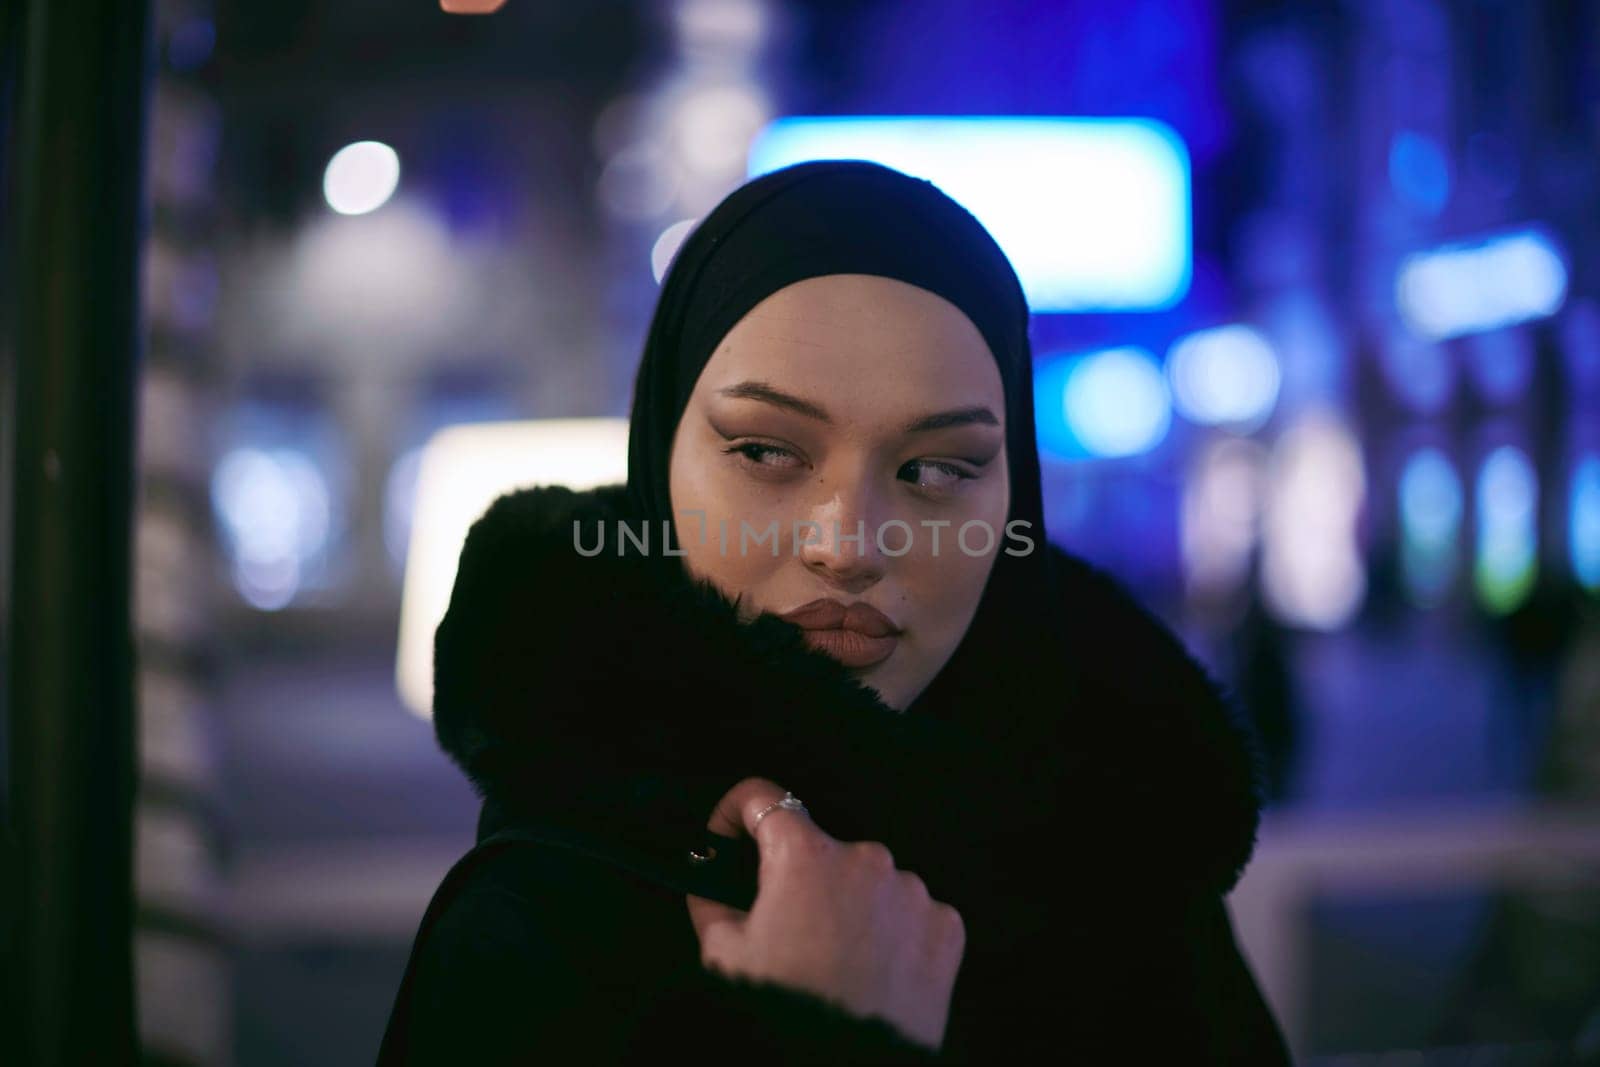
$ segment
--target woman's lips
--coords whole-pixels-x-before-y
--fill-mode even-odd
[[[895,651],[902,629],[880,611],[862,600],[847,604],[831,598],[821,598],[785,613],[781,617],[801,627],[808,644],[853,668],[868,667],[883,661]]]
[[[895,650],[899,639],[894,635],[877,637],[842,628],[806,629],[804,636],[807,643],[833,657],[848,667],[855,668],[869,667],[885,660]]]

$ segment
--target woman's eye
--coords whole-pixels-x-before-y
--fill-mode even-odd
[[[928,460],[913,460],[901,467],[902,472],[915,471],[912,479],[919,487],[939,491],[946,491],[958,488],[962,482],[972,479],[975,475],[953,464]]]
[[[728,453],[734,453],[743,457],[748,464],[756,466],[779,469],[785,469],[795,465],[796,456],[788,450],[775,446],[757,443],[747,443],[723,450]]]

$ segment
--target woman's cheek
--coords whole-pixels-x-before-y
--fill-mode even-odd
[[[708,503],[703,545],[694,546],[706,565],[725,580],[726,584],[757,595],[759,582],[783,561],[792,548],[781,518],[768,512],[759,499],[752,500],[743,493],[721,494],[714,503]]]

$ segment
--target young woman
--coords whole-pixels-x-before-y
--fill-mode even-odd
[[[691,233],[666,277],[634,389],[628,483],[584,492],[542,485],[502,496],[471,529],[435,652],[437,738],[485,797],[477,845],[445,879],[424,918],[379,1056],[381,1064],[635,1062],[684,1057],[724,1062],[1017,1062],[1025,1055],[1072,1063],[1288,1063],[1283,1038],[1236,946],[1224,900],[1252,853],[1259,812],[1259,756],[1242,719],[1177,639],[1103,573],[1046,540],[1035,439],[1027,305],[1012,267],[980,223],[931,184],[864,161],[803,163],[752,181],[733,193]]]

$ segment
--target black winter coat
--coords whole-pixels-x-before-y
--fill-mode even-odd
[[[573,521],[592,547],[597,523],[623,516],[624,492],[615,485],[583,493],[547,486],[504,495],[470,530],[448,612],[436,635],[435,726],[441,744],[485,796],[476,845],[445,878],[423,919],[380,1051],[379,1065],[637,1063],[683,1058],[745,1064],[994,1062],[1288,1064],[1285,1041],[1237,947],[1224,901],[1253,851],[1262,788],[1258,748],[1239,714],[1172,634],[1105,574],[1054,546],[1068,631],[1060,635],[1062,679],[1034,679],[1039,721],[1056,724],[1059,745],[1012,752],[943,724],[897,713],[773,616],[740,622],[734,602],[682,577],[677,561],[615,555],[614,527],[598,557],[574,551]],[[884,1020],[860,1018],[816,995],[706,970],[684,900],[686,892],[748,909],[755,896],[755,848],[705,829],[714,802],[738,779],[766,776],[804,799],[819,827],[842,840],[878,840],[964,918],[968,938],[940,1053],[910,1043]],[[1031,767],[1044,763],[1062,776],[1058,808],[1014,800]]]

